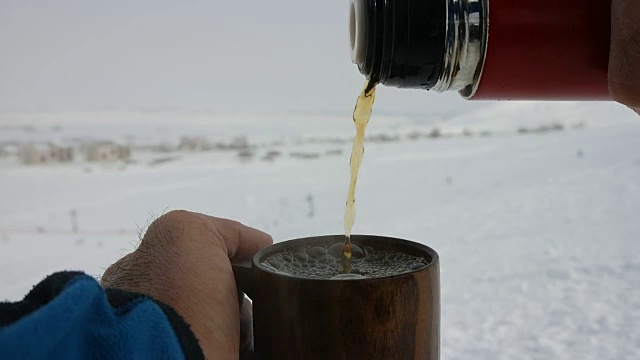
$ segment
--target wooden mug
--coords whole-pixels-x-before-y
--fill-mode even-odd
[[[269,270],[260,264],[263,260],[274,254],[287,250],[312,246],[326,247],[344,240],[344,235],[332,235],[291,240],[277,243],[258,252],[250,262],[232,264],[239,288],[253,300],[254,359],[395,359],[420,359],[439,360],[440,325],[439,255],[432,249],[422,244],[394,238],[363,235],[352,235],[352,242],[362,248],[371,247],[380,251],[395,251],[427,259],[427,266],[398,275],[379,278],[341,279],[312,279],[293,276]]]

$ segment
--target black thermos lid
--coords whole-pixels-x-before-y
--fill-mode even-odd
[[[350,15],[350,31],[353,62],[357,64],[361,73],[371,80],[391,87],[430,89],[435,85],[439,77],[444,57],[446,26],[446,0],[351,0]]]

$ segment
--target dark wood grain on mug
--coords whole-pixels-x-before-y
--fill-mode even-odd
[[[417,271],[388,278],[347,281],[302,279],[255,269],[254,319],[255,355],[257,359],[420,359],[439,360],[440,325],[439,266],[437,256],[430,265]],[[392,241],[384,241],[384,249],[407,252],[407,248],[400,245],[394,246]],[[377,246],[368,242],[367,237],[354,237],[354,242],[359,242],[365,246]]]

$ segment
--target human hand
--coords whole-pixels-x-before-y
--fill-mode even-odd
[[[125,256],[106,270],[101,281],[103,286],[141,293],[168,304],[181,315],[190,326],[198,340],[206,358],[211,359],[238,359],[241,349],[252,349],[251,318],[250,305],[246,298],[240,310],[239,297],[230,260],[250,260],[258,250],[272,244],[272,238],[267,234],[234,221],[185,211],[172,211],[160,217],[150,225],[137,250]]]
[[[631,108],[640,115],[640,0],[612,0],[612,34],[609,67],[609,92],[613,99]]]

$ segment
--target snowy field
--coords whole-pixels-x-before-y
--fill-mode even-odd
[[[358,205],[354,233],[380,234],[415,240],[435,248],[441,254],[442,314],[442,359],[640,359],[640,118],[624,108],[610,104],[576,104],[501,103],[488,105],[475,113],[440,114],[434,117],[373,115],[357,192]],[[17,300],[48,273],[64,269],[79,269],[99,277],[104,268],[135,247],[139,233],[153,218],[171,209],[185,209],[235,219],[271,233],[276,241],[319,234],[341,233],[348,180],[348,163],[353,127],[348,116],[227,117],[213,114],[120,114],[0,114],[0,142],[6,149],[0,163],[0,299]],[[135,146],[129,163],[88,163],[80,156],[71,164],[24,166],[11,153],[19,142],[48,141],[76,144],[84,139],[122,141]],[[187,151],[172,150],[183,135],[201,135],[218,142],[245,135],[249,145],[242,157],[237,150]],[[72,231],[71,212],[77,213],[78,231]],[[160,144],[167,149],[163,154],[148,147]]]

